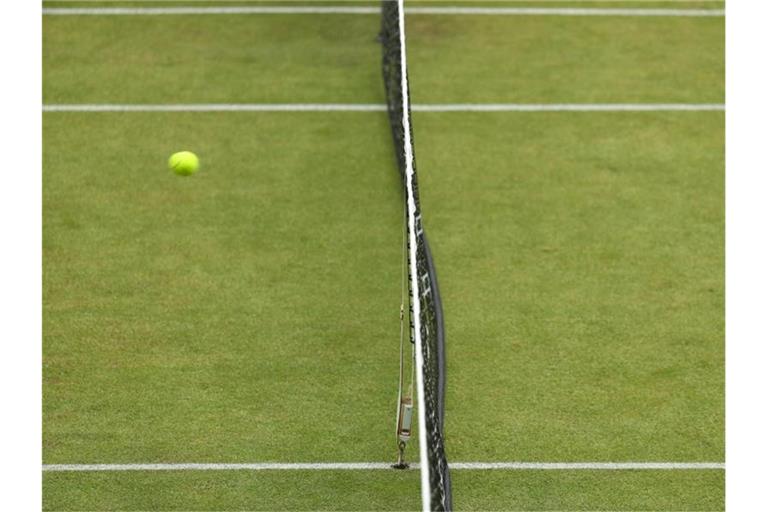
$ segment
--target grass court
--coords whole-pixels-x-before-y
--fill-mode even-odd
[[[402,237],[401,191],[386,111],[361,112],[43,112],[43,321],[43,464],[329,462],[394,462]],[[426,112],[412,114],[422,204],[444,302],[448,350],[446,450],[449,462],[724,462],[724,112]],[[43,16],[43,104],[48,105],[107,104],[384,104],[376,14],[221,14],[144,16]],[[459,15],[407,14],[410,86],[413,104],[724,103],[724,17],[686,17]],[[346,470],[243,471],[156,471],[44,472],[43,497],[45,510],[415,510],[420,508],[418,471]],[[724,510],[724,470],[468,470],[452,471],[455,510]],[[183,148],[197,152],[203,168],[192,178],[177,178],[165,167],[168,155]],[[723,8],[716,2],[611,2],[599,7]],[[132,6],[138,2],[44,2],[44,7]],[[493,2],[487,6],[543,6],[539,3]],[[584,7],[590,4],[561,2],[544,6]],[[407,452],[413,461],[419,452],[413,440]]]

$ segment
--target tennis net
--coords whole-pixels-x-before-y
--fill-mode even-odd
[[[396,156],[404,187],[408,289],[410,336],[414,349],[418,404],[420,463],[423,507],[425,511],[451,510],[451,485],[444,444],[445,341],[442,308],[434,264],[423,226],[414,156],[406,59],[403,0],[382,0],[382,27],[380,37],[383,49],[382,67]],[[403,408],[398,403],[398,415],[402,414]]]

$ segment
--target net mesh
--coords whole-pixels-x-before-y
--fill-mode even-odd
[[[382,65],[389,114],[396,156],[403,183],[405,200],[412,196],[416,211],[408,218],[408,233],[415,233],[416,247],[415,261],[417,290],[413,290],[412,265],[408,264],[409,274],[409,295],[411,338],[412,343],[417,330],[420,335],[423,361],[423,374],[422,378],[424,403],[419,405],[425,416],[427,447],[427,461],[422,460],[422,471],[429,470],[430,498],[429,509],[434,510],[451,510],[451,494],[450,477],[444,447],[445,344],[442,307],[434,264],[421,220],[421,210],[413,149],[412,122],[406,130],[404,123],[404,114],[410,120],[411,116],[406,84],[404,91],[402,76],[406,71],[402,57],[404,40],[400,33],[401,19],[403,15],[401,1],[382,0],[382,27],[380,37],[383,49]],[[411,183],[409,188],[406,174],[408,170],[406,147],[406,138],[410,139],[411,155]],[[414,314],[414,300],[419,300],[420,310],[418,317]],[[411,236],[408,236],[407,254],[412,257]]]

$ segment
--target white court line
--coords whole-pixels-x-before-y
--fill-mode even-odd
[[[386,105],[380,104],[163,104],[51,104],[42,106],[43,112],[327,112],[331,111],[346,112],[354,112],[387,111]],[[671,111],[725,111],[725,104],[689,104],[682,104],[416,104],[411,106],[412,111],[417,112],[613,112],[650,111],[654,112]]]
[[[43,112],[234,112],[272,112],[341,111],[387,111],[386,105],[380,104],[163,104],[73,104],[69,105],[43,105]]]
[[[507,462],[465,463],[449,463],[450,469],[489,470],[495,469],[518,470],[700,470],[725,469],[725,463],[708,462],[601,462],[546,463],[524,462]]]
[[[232,7],[105,7],[83,8],[42,8],[43,15],[167,15],[210,14],[381,14],[381,8],[375,7],[360,7],[338,6],[317,7],[307,6],[282,7],[277,6],[236,6]]]
[[[575,111],[587,112],[600,111],[698,111],[725,110],[725,104],[442,104],[424,104],[420,105],[412,105],[412,111],[433,112],[550,112]]]
[[[632,17],[641,16],[684,17],[721,17],[725,15],[725,11],[721,9],[679,9],[627,8],[579,8],[513,7],[413,7],[404,9],[406,14],[444,14],[467,15],[534,15],[557,16],[628,16]]]
[[[143,7],[134,8],[126,7],[64,8],[43,8],[43,15],[178,15],[201,14],[379,14],[382,10],[377,7],[323,6],[296,6],[290,7],[268,6],[241,6],[237,7]],[[722,9],[610,8],[552,8],[534,7],[530,8],[520,7],[410,7],[405,9],[405,14],[470,15],[533,15],[556,16],[628,16],[681,17],[722,17],[726,12]]]
[[[130,471],[178,471],[182,470],[203,471],[234,470],[266,471],[271,470],[390,470],[392,465],[388,463],[185,463],[169,464],[147,463],[145,464],[50,464],[42,466],[42,470],[48,472]],[[511,462],[458,462],[448,464],[451,470],[725,470],[725,463],[715,462],[585,462],[563,463]],[[419,469],[419,463],[410,465],[412,469]]]

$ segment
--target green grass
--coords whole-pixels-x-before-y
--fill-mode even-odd
[[[124,16],[44,17],[44,98],[45,103],[105,103],[302,102],[381,103],[380,49],[375,37],[380,28],[377,15],[235,15],[197,16]],[[724,18],[639,18],[492,16],[438,16],[416,15],[408,18],[409,58],[414,103],[487,102],[692,102],[724,102]]]
[[[407,24],[412,97],[414,103],[499,103],[508,102],[537,103],[686,102],[699,103],[724,101],[724,18],[620,18],[582,17],[428,16],[410,16]]]
[[[344,510],[418,510],[419,481],[415,471],[389,473],[344,471],[300,472],[290,477],[274,473],[252,474],[246,471],[221,472],[177,472],[110,474],[45,474],[44,483],[50,490],[46,509],[159,510]],[[679,474],[667,471],[653,472],[641,471],[599,472],[570,471],[562,472],[495,472],[455,471],[452,476],[454,488],[454,505],[460,510],[722,510],[723,473],[719,471],[696,471]]]
[[[400,193],[385,113],[44,114],[43,238],[44,272],[43,450],[45,463],[390,461],[394,457],[393,408],[396,396],[401,227]],[[688,113],[416,113],[414,123],[424,216],[441,281],[449,348],[447,451],[452,461],[724,461],[724,204],[723,191],[724,115],[719,112]],[[383,102],[375,16],[48,18],[44,20],[44,99],[45,103]],[[412,90],[415,102],[723,101],[723,19],[472,18],[412,17],[409,21]],[[45,510],[412,510],[420,507],[417,472],[225,472],[44,473]],[[723,471],[454,471],[456,510],[723,510]],[[184,148],[199,153],[203,169],[191,178],[176,177],[165,167],[168,155]]]
[[[386,341],[398,338],[400,220],[398,183],[386,142],[386,117],[311,114],[135,116],[87,115],[46,116],[44,252],[46,257],[45,313],[47,461],[94,460],[116,461],[177,459],[238,460],[323,460],[330,452],[341,459],[384,458],[391,450],[391,401],[396,398],[397,346]],[[197,148],[204,167],[195,178],[182,179],[165,170],[165,155],[180,147]],[[88,405],[73,415],[71,403]],[[313,414],[299,414],[308,406]],[[221,439],[211,439],[212,428]]]
[[[583,7],[642,8],[693,9],[723,9],[726,1],[704,0],[439,0],[406,0],[405,6],[482,6],[505,7]],[[276,5],[283,6],[287,5],[310,6],[318,5],[380,6],[380,0],[308,0],[304,1],[282,0],[239,0],[235,1],[223,0],[195,0],[194,6],[263,6]],[[43,0],[43,6],[56,8],[105,6],[126,7],[170,6],[189,5],[171,0]]]
[[[584,114],[461,115],[461,125],[450,115],[421,115],[415,120],[426,212],[441,277],[451,347],[448,428],[454,438],[451,451],[456,459],[591,460],[723,459],[723,211],[723,115],[695,114],[686,117],[675,114]],[[476,437],[477,414],[494,411],[483,419],[483,434]]]

